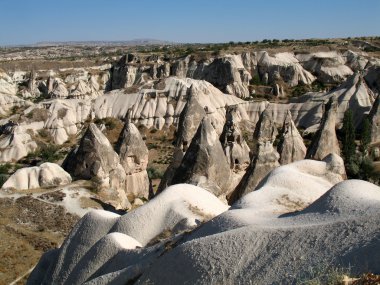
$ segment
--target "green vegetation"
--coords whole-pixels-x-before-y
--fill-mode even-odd
[[[361,142],[360,151],[366,154],[368,153],[368,149],[371,139],[371,125],[369,120],[366,116],[363,121],[362,126],[360,142]]]
[[[348,109],[345,113],[343,121],[342,136],[342,152],[345,164],[347,176],[352,179],[360,179],[368,181],[375,183],[379,180],[379,174],[375,171],[372,159],[368,155],[368,148],[370,141],[370,124],[367,118],[364,119],[362,126],[362,130],[360,136],[360,141],[359,152],[357,149],[355,140],[356,136],[354,127],[352,111]]]
[[[163,172],[162,172],[157,169],[152,167],[148,167],[147,170],[148,175],[150,179],[162,179],[163,176]]]
[[[44,162],[55,162],[59,160],[64,158],[65,155],[66,154],[60,151],[60,147],[55,145],[44,145],[34,152],[28,154],[26,158],[27,161],[36,160]]]
[[[342,130],[343,134],[343,138],[342,142],[343,146],[342,152],[346,163],[350,166],[351,162],[355,159],[356,146],[355,141],[355,129],[353,121],[353,116],[352,112],[349,108],[345,113],[344,115],[343,122],[343,126]]]

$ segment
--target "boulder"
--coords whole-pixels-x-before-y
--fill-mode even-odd
[[[212,126],[210,118],[206,116],[202,121],[189,147],[184,156],[180,165],[177,169],[171,182],[171,185],[183,183],[187,183],[199,186],[209,191],[218,197],[224,198],[226,193],[230,177],[230,167],[228,163],[218,136],[213,126]]]
[[[325,107],[324,115],[321,121],[319,129],[313,138],[312,142],[307,151],[306,158],[321,160],[331,153],[336,153],[334,154],[340,155],[340,150],[335,128],[336,124],[337,106],[337,102],[335,97],[331,97]]]
[[[76,148],[68,155],[63,164],[63,168],[71,174],[76,179],[92,180],[97,185],[100,198],[105,202],[110,204],[116,208],[125,208],[129,206],[125,191],[125,185],[126,175],[120,161],[119,157],[108,140],[96,126],[95,124],[91,123],[82,138],[78,147]]]
[[[280,155],[280,161],[279,161],[281,165],[288,164],[292,162],[304,159],[306,154],[307,149],[304,144],[303,139],[296,127],[292,119],[290,111],[289,110],[285,119],[281,134],[281,138],[280,142],[278,146],[278,151]]]
[[[6,191],[11,190],[27,190],[32,189],[54,187],[64,185],[71,183],[71,178],[70,174],[63,170],[59,165],[52,163],[45,162],[39,166],[32,167],[22,168],[16,171],[3,185],[1,189]]]
[[[149,180],[147,172],[148,156],[148,149],[139,132],[133,123],[126,122],[115,147],[116,152],[119,154],[120,159],[120,163],[124,169],[126,174],[125,185],[125,191],[129,200],[132,201],[138,198],[148,198],[149,194]]]

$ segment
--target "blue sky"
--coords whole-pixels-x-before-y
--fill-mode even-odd
[[[380,35],[380,0],[273,0],[172,0],[60,0],[0,0],[0,45],[35,43],[41,41],[74,41],[97,40],[128,40],[140,38],[149,38],[181,42],[211,42],[250,41],[267,39],[347,37],[351,36]]]

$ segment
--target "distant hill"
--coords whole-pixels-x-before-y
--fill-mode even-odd
[[[54,45],[60,46],[64,45],[65,46],[112,46],[123,45],[123,46],[127,45],[131,46],[150,45],[156,45],[175,44],[177,44],[173,42],[154,39],[133,39],[135,40],[117,41],[73,41],[51,42],[50,41],[38,42],[32,45],[37,47],[50,46],[56,46]]]

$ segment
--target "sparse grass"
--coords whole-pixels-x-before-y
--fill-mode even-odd
[[[323,264],[317,267],[312,267],[308,268],[306,272],[302,275],[297,277],[294,283],[298,285],[338,285],[342,284],[344,277],[350,275],[350,268],[346,268],[333,266],[328,266],[327,264]]]

